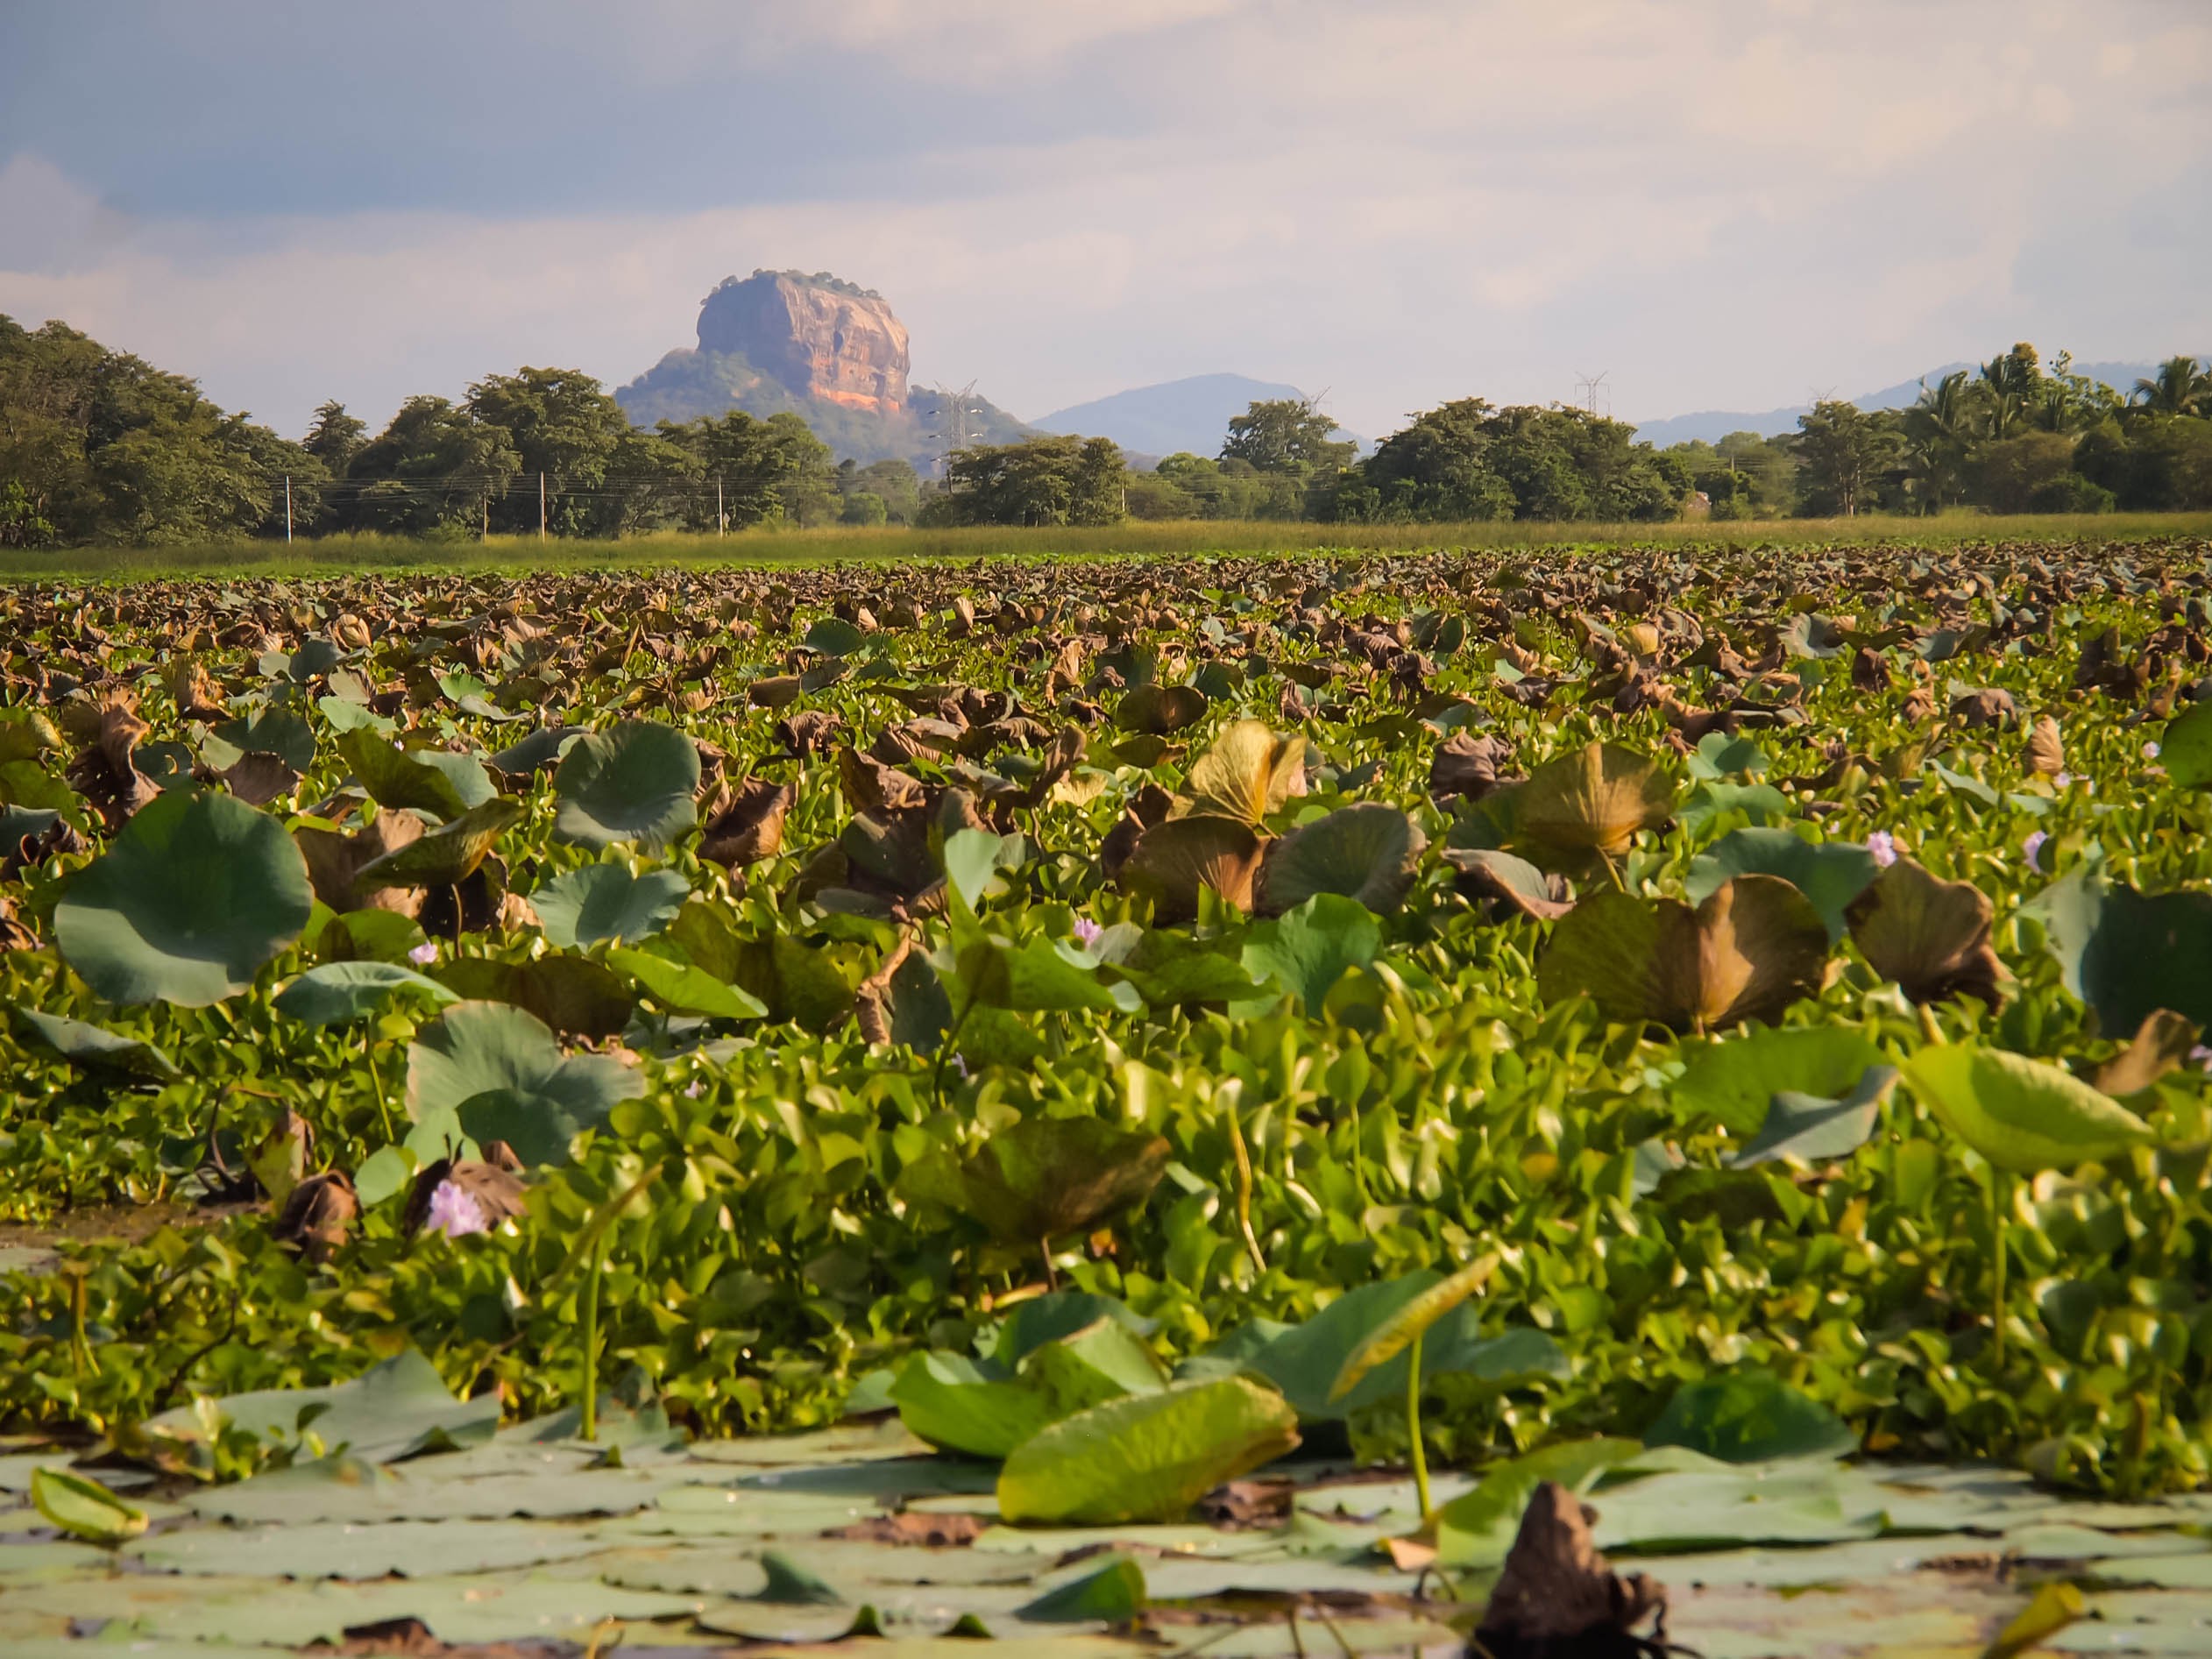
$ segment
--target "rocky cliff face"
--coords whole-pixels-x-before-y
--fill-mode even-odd
[[[797,396],[883,415],[903,413],[908,397],[909,346],[907,331],[881,296],[828,277],[757,270],[749,279],[725,280],[704,302],[698,324],[698,348],[704,352],[740,356]]]

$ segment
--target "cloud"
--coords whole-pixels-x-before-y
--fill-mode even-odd
[[[714,150],[631,120],[550,123],[533,187],[485,207],[386,181],[306,211],[118,209],[106,173],[76,171],[66,131],[0,168],[0,310],[61,317],[109,342],[202,377],[211,395],[296,431],[325,396],[379,419],[402,398],[528,363],[575,365],[617,384],[690,338],[697,301],[720,276],[760,266],[828,268],[885,291],[913,331],[918,379],[969,379],[1017,413],[1035,413],[1150,380],[1225,368],[1333,391],[1338,418],[1372,434],[1444,397],[1549,401],[1604,367],[1624,413],[1790,402],[1810,384],[1857,391],[2028,337],[2098,358],[2212,341],[2201,273],[2212,232],[2181,208],[2212,163],[2212,18],[2162,4],[1866,4],[1845,9],[1722,0],[1696,9],[1634,0],[1551,5],[1197,0],[1074,7],[895,1],[747,6],[650,0],[610,31],[597,8],[531,7],[540,47],[560,61],[597,41],[605,86],[722,87],[733,111],[814,96],[844,148],[821,162],[804,130]],[[428,142],[395,112],[386,125],[395,169]],[[578,131],[603,151],[551,193]],[[905,124],[875,129],[883,86],[897,86]],[[660,93],[670,122],[702,120],[693,94]],[[419,116],[463,167],[472,139]]]

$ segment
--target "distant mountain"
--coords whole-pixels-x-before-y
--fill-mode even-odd
[[[1732,433],[1748,430],[1766,436],[1796,431],[1798,416],[1810,412],[1810,402],[1759,412],[1702,411],[1636,423],[1636,438],[1663,449],[1675,443],[1697,441],[1715,442]],[[1923,376],[1848,399],[1862,410],[1905,408],[1918,399],[1924,379],[1930,386],[1956,370],[1975,371],[1979,364],[1955,361],[1930,370]],[[2124,393],[2130,392],[2138,379],[2155,374],[2157,364],[2123,362],[2075,362],[2070,370],[2101,380]]]
[[[1230,417],[1243,415],[1251,401],[1301,398],[1304,394],[1293,385],[1265,382],[1235,373],[1214,373],[1143,386],[1058,410],[1031,423],[1045,432],[1110,437],[1134,456],[1159,457],[1184,451],[1210,457],[1220,452]],[[1339,429],[1334,435],[1338,441],[1357,438]]]
[[[759,270],[748,279],[728,278],[702,301],[695,347],[670,351],[653,368],[614,393],[633,423],[641,426],[741,410],[762,418],[794,412],[840,457],[863,463],[904,457],[926,473],[954,442],[954,426],[945,393],[909,386],[908,332],[879,294],[825,273]],[[1034,435],[1034,429],[970,393],[961,430],[968,442],[1003,443]]]

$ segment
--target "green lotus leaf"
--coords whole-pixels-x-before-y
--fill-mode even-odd
[[[1752,777],[1767,771],[1771,762],[1755,741],[1748,737],[1712,731],[1702,738],[1687,761],[1687,769],[1692,779],[1716,780],[1739,776]]]
[[[160,1081],[175,1078],[179,1072],[167,1053],[156,1046],[89,1023],[51,1015],[26,1008],[16,1008],[12,1013],[26,1042],[84,1070]]]
[[[149,1426],[188,1442],[207,1444],[212,1426],[223,1423],[266,1443],[297,1448],[309,1429],[334,1454],[339,1447],[366,1464],[391,1463],[433,1448],[475,1444],[490,1439],[500,1421],[500,1393],[493,1388],[468,1400],[455,1398],[429,1360],[411,1347],[369,1368],[348,1382],[323,1386],[255,1390],[179,1407],[152,1419]],[[325,1464],[299,1464],[287,1474],[306,1477]],[[336,1491],[323,1501],[330,1504],[341,1495]]]
[[[259,751],[274,754],[295,771],[304,774],[312,769],[317,747],[312,727],[301,715],[287,707],[270,705],[243,718],[232,720],[213,728],[212,736],[243,754]]]
[[[520,801],[496,797],[466,811],[456,819],[363,865],[355,876],[355,890],[365,894],[386,887],[438,887],[457,885],[478,870],[501,834],[522,821],[528,811]]]
[[[1917,1094],[1954,1133],[1994,1166],[2019,1174],[2071,1169],[2086,1163],[2108,1161],[2156,1138],[2151,1128],[2127,1109],[2067,1071],[2010,1053],[1963,1043],[1925,1047],[1904,1067],[1904,1075]]]
[[[622,841],[656,848],[670,843],[696,824],[694,798],[702,776],[698,748],[691,740],[674,726],[655,721],[626,721],[602,732],[585,734],[568,748],[557,770],[555,833],[561,839],[598,848]]]
[[[1244,1378],[1226,1378],[1111,1400],[1054,1424],[1016,1447],[1002,1468],[997,1493],[1000,1515],[1010,1524],[1102,1526],[1178,1519],[1206,1492],[1286,1454],[1298,1444],[1297,1415],[1280,1395]]]
[[[802,642],[805,649],[822,655],[841,657],[854,654],[866,642],[868,636],[854,624],[838,617],[831,616],[820,619],[810,627]]]
[[[2135,1031],[2159,1009],[2169,1010],[2204,1027],[2212,1027],[2212,892],[2190,890],[2145,895],[2123,883],[2104,890],[2095,907],[2094,925],[2079,949],[2078,991],[2096,1010],[2100,1029],[2116,1036]]]
[[[1083,1576],[1052,1590],[1016,1609],[1015,1617],[1027,1623],[1068,1623],[1101,1621],[1119,1626],[1131,1621],[1148,1606],[1148,1589],[1142,1569],[1136,1560],[1123,1556]]]
[[[1309,1017],[1318,1016],[1329,991],[1348,970],[1373,962],[1381,945],[1379,921],[1355,899],[1325,892],[1310,898],[1286,914],[1253,926],[1243,948],[1241,961],[1244,972],[1256,982],[1271,982],[1294,995]]]
[[[369,729],[356,729],[340,734],[337,747],[371,798],[386,809],[420,809],[446,821],[457,819],[472,807],[490,800],[497,792],[483,766],[471,757],[436,749],[404,750]]]
[[[1609,1470],[1634,1461],[1646,1451],[1641,1443],[1620,1437],[1568,1441],[1487,1466],[1478,1486],[1443,1507],[1436,1514],[1437,1560],[1447,1568],[1488,1568],[1504,1563],[1530,1498],[1541,1484],[1554,1480],[1577,1492]]]
[[[529,897],[548,942],[564,948],[577,948],[606,941],[634,945],[666,929],[691,893],[689,882],[677,871],[662,868],[635,875],[624,865],[600,862],[565,872],[535,890]]]
[[[1003,1458],[1037,1431],[1089,1407],[1131,1394],[1159,1392],[1166,1386],[1166,1372],[1138,1334],[1122,1321],[1108,1315],[1029,1349],[1010,1370],[1003,1358],[979,1361],[952,1354],[917,1354],[903,1367],[890,1393],[908,1429],[930,1443],[973,1456]]]
[[[1858,1436],[1829,1409],[1769,1372],[1748,1370],[1681,1386],[1645,1436],[1647,1446],[1679,1446],[1728,1463],[1748,1464],[1788,1457],[1832,1457],[1847,1455],[1858,1450]]]
[[[504,1139],[527,1165],[565,1162],[571,1140],[583,1130],[601,1126],[617,1102],[643,1094],[645,1081],[635,1069],[607,1056],[566,1056],[546,1025],[524,1010],[501,1003],[461,1002],[420,1031],[409,1051],[406,1099],[408,1116],[419,1123],[436,1113],[457,1113],[463,1130],[477,1141]]]
[[[1686,1050],[1684,1069],[1673,1091],[1677,1108],[1691,1115],[1708,1115],[1735,1133],[1752,1134],[1768,1119],[1773,1098],[1784,1093],[1838,1099],[1853,1092],[1870,1069],[1882,1065],[1882,1053],[1863,1033],[1850,1027],[1829,1025],[1797,1028],[1755,1028],[1729,1039],[1710,1041]]]
[[[1499,918],[1514,913],[1538,921],[1554,921],[1575,906],[1570,889],[1563,876],[1544,872],[1528,861],[1494,848],[1445,847],[1440,856],[1458,872],[1457,886],[1468,898],[1493,900],[1492,913]]]
[[[457,993],[441,982],[411,968],[388,961],[356,960],[323,963],[295,978],[272,1001],[275,1010],[312,1026],[344,1024],[378,1011],[395,995],[404,991],[422,995],[440,1005],[457,1000]]]
[[[212,1004],[248,989],[259,968],[300,936],[313,913],[314,901],[304,860],[280,820],[225,794],[165,792],[132,817],[105,853],[70,877],[54,912],[54,935],[61,954],[97,995],[119,1004],[165,1002],[190,1008]]]
[[[642,950],[619,947],[606,953],[607,966],[633,978],[661,1005],[670,1011],[735,1019],[762,1018],[769,1013],[765,1004],[740,988],[726,982],[693,964]]]
[[[1610,1020],[1626,1024],[1655,1022],[1679,1031],[1730,1026],[1748,1019],[1771,1020],[1794,1003],[1819,990],[1827,952],[1826,927],[1803,893],[1778,877],[1753,874],[1725,882],[1695,910],[1673,899],[1645,900],[1613,889],[1585,898],[1557,923],[1538,967],[1538,990],[1548,1003],[1586,993]]]
[[[1254,890],[1257,914],[1280,915],[1321,893],[1353,898],[1379,916],[1399,911],[1413,883],[1427,839],[1402,810],[1379,802],[1360,802],[1336,810],[1291,831],[1267,847]]]
[[[1782,827],[1744,827],[1723,836],[1693,861],[1684,890],[1691,903],[1701,903],[1725,881],[1746,874],[1766,874],[1788,881],[1808,897],[1827,926],[1832,945],[1840,941],[1846,931],[1847,906],[1875,879],[1880,868],[1871,853],[1860,844],[1843,842],[1817,843]]]
[[[558,725],[538,729],[506,748],[495,752],[488,757],[488,764],[508,776],[525,776],[558,762],[571,740],[584,734],[585,728],[580,726]]]
[[[1345,1359],[1329,1391],[1332,1405],[1342,1400],[1377,1368],[1404,1353],[1439,1320],[1459,1307],[1481,1288],[1499,1264],[1496,1255],[1483,1256],[1406,1302],[1372,1330]]]
[[[1873,1137],[1882,1103],[1895,1086],[1898,1074],[1889,1066],[1870,1067],[1849,1094],[1839,1099],[1784,1090],[1775,1094],[1756,1137],[1729,1161],[1732,1167],[1746,1168],[1773,1160],[1804,1166],[1849,1157]]]
[[[2180,787],[2196,790],[2212,783],[2212,699],[2194,703],[2168,721],[2159,741],[2159,762],[2171,779]]]

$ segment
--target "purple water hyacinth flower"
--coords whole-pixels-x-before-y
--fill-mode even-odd
[[[490,1223],[476,1198],[468,1191],[449,1180],[442,1181],[433,1193],[424,1227],[454,1238],[490,1230]]]
[[[1105,930],[1101,925],[1086,917],[1076,917],[1073,924],[1073,934],[1076,941],[1087,950],[1092,947],[1102,935]]]
[[[1875,830],[1868,836],[1865,845],[1878,866],[1886,868],[1896,863],[1898,855],[1892,833],[1885,830]]]
[[[437,948],[435,942],[427,941],[410,949],[408,954],[409,960],[418,967],[426,966],[436,961]]]
[[[2203,1070],[2212,1073],[2212,1046],[2199,1045],[2193,1047],[2187,1058]]]
[[[2049,838],[2046,833],[2038,829],[2031,833],[2024,840],[2023,848],[2026,861],[2031,868],[2040,868],[2040,853]]]
[[[2060,770],[2052,779],[2054,788],[2063,789],[2069,786],[2074,780],[2070,772]]]
[[[2143,746],[2143,753],[2145,758],[2151,760],[2157,760],[2161,753],[2161,746],[2157,741],[2148,741]]]

